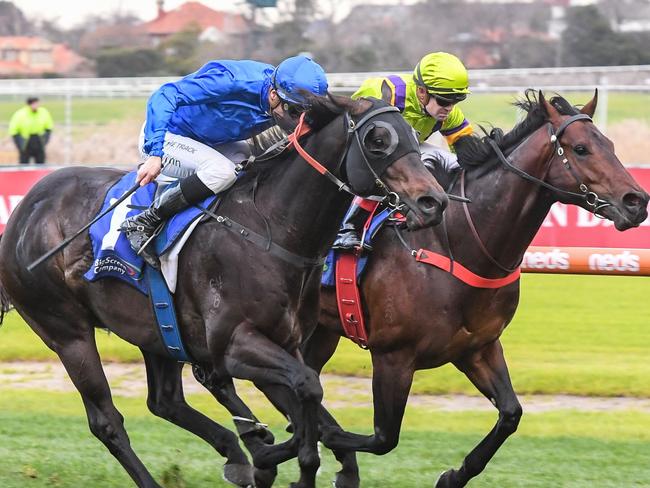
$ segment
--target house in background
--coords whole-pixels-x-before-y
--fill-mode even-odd
[[[191,27],[198,27],[201,33],[200,38],[207,41],[217,42],[225,36],[245,33],[249,29],[246,20],[241,14],[214,10],[197,1],[186,2],[175,9],[167,11],[164,10],[164,0],[157,0],[158,14],[154,20],[145,23],[140,26],[151,40],[152,45],[156,46],[169,37]]]
[[[79,55],[64,45],[55,43],[41,37],[13,36],[0,37],[0,76],[21,76],[30,77],[51,74],[66,76],[85,76],[93,72],[87,59]]]

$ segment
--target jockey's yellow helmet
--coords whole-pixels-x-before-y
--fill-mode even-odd
[[[416,66],[414,70],[413,77],[416,85],[424,87],[431,94],[459,101],[465,99],[470,92],[469,89],[468,74],[467,70],[461,61],[454,55],[444,52],[434,52],[424,56]]]

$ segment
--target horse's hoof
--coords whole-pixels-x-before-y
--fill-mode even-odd
[[[354,474],[339,472],[337,472],[335,481],[333,481],[333,488],[359,488],[360,484],[360,480],[358,474]]]
[[[451,469],[450,470],[443,472],[438,479],[435,485],[435,488],[460,488],[464,486],[464,484],[459,483],[457,479],[457,470]]]
[[[271,488],[274,482],[277,475],[277,467],[265,469],[254,468],[254,474],[255,484],[256,488]]]
[[[235,486],[242,488],[255,488],[255,481],[253,473],[253,466],[246,464],[233,464],[224,464],[223,479]]]

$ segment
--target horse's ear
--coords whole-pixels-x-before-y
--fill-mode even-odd
[[[593,118],[596,109],[598,98],[598,91],[596,87],[593,98],[586,104],[583,107],[580,111],[581,113],[586,114]]]
[[[335,96],[328,92],[325,96],[320,96],[312,94],[304,94],[311,106],[307,115],[307,123],[315,130],[320,130],[337,116],[345,111],[350,104],[351,101],[349,97]]]
[[[556,108],[550,103],[546,100],[544,96],[542,91],[540,89],[538,96],[539,104],[541,108],[546,115],[549,120],[554,120],[559,119],[560,115]]]

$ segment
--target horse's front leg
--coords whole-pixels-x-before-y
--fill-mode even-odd
[[[476,476],[483,471],[487,464],[507,438],[516,431],[522,414],[522,409],[512,386],[500,341],[496,340],[475,353],[459,361],[454,363],[491,402],[495,405],[499,412],[499,417],[495,426],[485,438],[466,456],[460,469],[456,470],[452,469],[443,473],[438,480],[435,488],[451,488],[464,487],[470,479]]]
[[[194,364],[192,369],[195,379],[207,389],[215,398],[224,407],[235,417],[248,420],[248,422],[239,422],[238,430],[248,449],[248,443],[254,442],[255,447],[260,439],[252,439],[251,433],[255,433],[265,444],[274,444],[274,437],[271,431],[261,423],[249,408],[238,395],[232,380],[226,371],[211,367]],[[255,468],[254,472],[255,486],[259,488],[270,488],[273,484],[277,475],[277,467],[273,467],[266,469]],[[248,433],[244,428],[248,424]]]
[[[142,350],[147,372],[148,394],[147,404],[152,413],[173,423],[195,434],[210,444],[223,456],[227,458],[227,462],[224,468],[224,478],[233,485],[243,487],[254,487],[253,469],[239,445],[237,437],[234,433],[213,421],[204,415],[190,407],[187,403],[182,388],[182,373],[183,363]]]
[[[373,374],[374,435],[363,435],[346,432],[336,427],[322,428],[323,432],[321,439],[324,445],[333,450],[353,451],[366,452],[381,455],[389,452],[397,446],[403,417],[414,373],[413,358],[415,354],[410,350],[403,349],[396,351],[372,354]]]
[[[235,422],[242,438],[251,452],[255,466],[261,469],[271,468],[297,455],[301,474],[299,482],[291,485],[295,488],[315,488],[315,478],[320,462],[317,446],[318,438],[318,408],[322,399],[323,392],[317,374],[281,347],[248,323],[241,323],[236,327],[225,355],[224,363],[229,376],[252,381],[276,406],[286,406],[287,411],[281,411],[291,419],[295,432],[290,440],[277,445],[267,445],[256,433],[249,433],[249,422]]]
[[[314,331],[302,345],[301,350],[305,364],[320,374],[324,365],[328,362],[335,352],[341,337],[338,333],[319,323]],[[341,470],[336,473],[335,488],[358,488],[360,483],[359,470],[355,451],[334,450],[333,454],[341,465]],[[321,405],[319,412],[319,423],[325,430],[341,428],[332,415]]]

